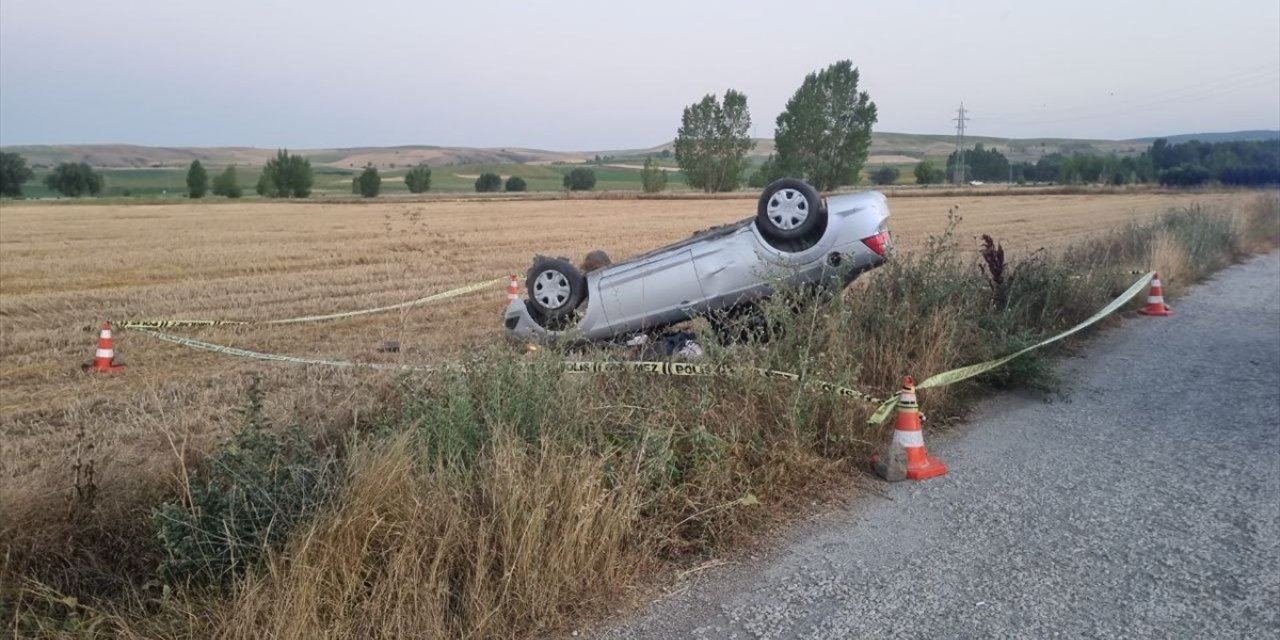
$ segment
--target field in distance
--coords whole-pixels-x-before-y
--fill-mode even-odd
[[[209,318],[254,320],[336,312],[392,304],[469,283],[525,271],[535,253],[579,259],[588,251],[601,247],[618,260],[688,236],[697,230],[751,216],[756,200],[744,198],[714,200],[624,200],[373,202],[361,205],[309,202],[188,203],[152,206],[7,204],[0,208],[0,474],[0,505],[6,492],[38,491],[61,485],[77,428],[84,425],[97,444],[99,479],[109,479],[125,467],[154,466],[158,478],[172,465],[174,444],[203,445],[234,424],[249,372],[264,371],[272,408],[282,416],[330,423],[356,419],[369,398],[360,391],[371,373],[270,364],[189,350],[122,330],[115,345],[129,368],[115,376],[85,376],[78,367],[92,355],[96,335],[89,330],[105,319]],[[470,353],[478,346],[503,341],[499,318],[503,289],[495,285],[492,290],[421,308],[342,321],[289,326],[180,330],[185,335],[242,348],[310,357],[371,362],[429,362]],[[958,231],[965,242],[984,232],[997,236],[1015,260],[1038,248],[1062,246],[1119,225],[1193,203],[1226,207],[1252,196],[1244,193],[892,198],[892,227],[902,250],[917,250],[928,235],[942,231],[952,205],[965,217]],[[384,339],[402,343],[399,355],[377,352]]]
[[[518,175],[526,179],[530,191],[554,191],[562,189],[562,177],[577,166],[587,166],[597,172],[597,190],[640,190],[639,168],[646,158],[653,157],[668,169],[675,168],[671,141],[648,148],[592,151],[555,151],[521,148],[484,148],[419,145],[292,150],[310,159],[316,174],[315,189],[318,195],[350,195],[352,176],[369,163],[382,172],[384,194],[406,193],[402,178],[407,168],[423,162],[433,167],[433,191],[471,192],[476,175],[488,171],[504,176]],[[23,188],[29,198],[53,196],[39,181],[57,162],[86,162],[103,172],[108,196],[180,197],[185,194],[185,170],[192,160],[199,160],[213,171],[232,164],[238,167],[241,183],[250,197],[263,164],[274,155],[276,149],[243,147],[152,147],[133,145],[29,145],[4,147],[5,151],[22,154],[38,175]],[[900,168],[902,183],[913,183],[912,165],[925,158],[943,165],[956,144],[953,135],[941,135],[874,132],[869,156],[864,166],[864,179],[880,165]],[[1149,140],[1100,140],[1043,138],[1013,139],[970,136],[968,142],[1002,150],[1012,162],[1031,161],[1049,153],[1139,154],[1151,144]],[[747,159],[756,166],[775,150],[771,138],[758,138]],[[685,188],[683,175],[673,171],[669,176],[669,188],[677,191]]]

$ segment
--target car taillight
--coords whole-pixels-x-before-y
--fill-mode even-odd
[[[888,231],[883,231],[862,240],[862,241],[868,248],[881,257],[886,257],[886,251],[891,245],[891,239]]]

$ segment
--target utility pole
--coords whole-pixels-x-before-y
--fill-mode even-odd
[[[953,174],[956,180],[956,184],[960,185],[964,185],[964,139],[965,123],[969,118],[966,117],[966,110],[962,102],[957,112],[958,116],[953,119],[957,124],[956,161],[954,172]]]

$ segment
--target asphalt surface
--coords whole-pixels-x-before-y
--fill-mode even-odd
[[[724,558],[735,564],[699,573],[629,621],[602,634],[607,638],[987,638],[991,637],[1166,638],[1280,637],[1280,252],[1226,270],[1173,304],[1178,314],[1171,318],[1135,317],[1091,340],[1080,355],[1058,366],[1071,396],[1053,404],[1029,395],[1005,394],[982,404],[969,423],[941,435],[926,433],[926,446],[949,465],[950,474],[934,480],[887,485],[888,499],[868,496],[784,534],[775,551],[758,558]],[[920,397],[927,413],[927,390]]]

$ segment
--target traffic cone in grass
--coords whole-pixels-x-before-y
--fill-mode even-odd
[[[519,298],[519,283],[518,276],[514,274],[510,276],[509,284],[507,290],[506,301],[503,307],[504,312],[511,304]]]
[[[1151,282],[1147,304],[1139,313],[1150,316],[1173,316],[1174,312],[1164,301],[1162,290],[1162,284],[1158,273],[1155,273]]]
[[[121,371],[125,366],[114,361],[113,341],[110,323],[102,323],[100,330],[100,335],[93,362],[84,365],[83,369],[87,372],[100,373]]]
[[[920,416],[913,379],[906,376],[899,397],[894,435],[884,459],[874,455],[872,462],[878,474],[888,480],[893,481],[904,479],[923,480],[945,474],[948,470],[943,462],[927,453],[923,439]]]

